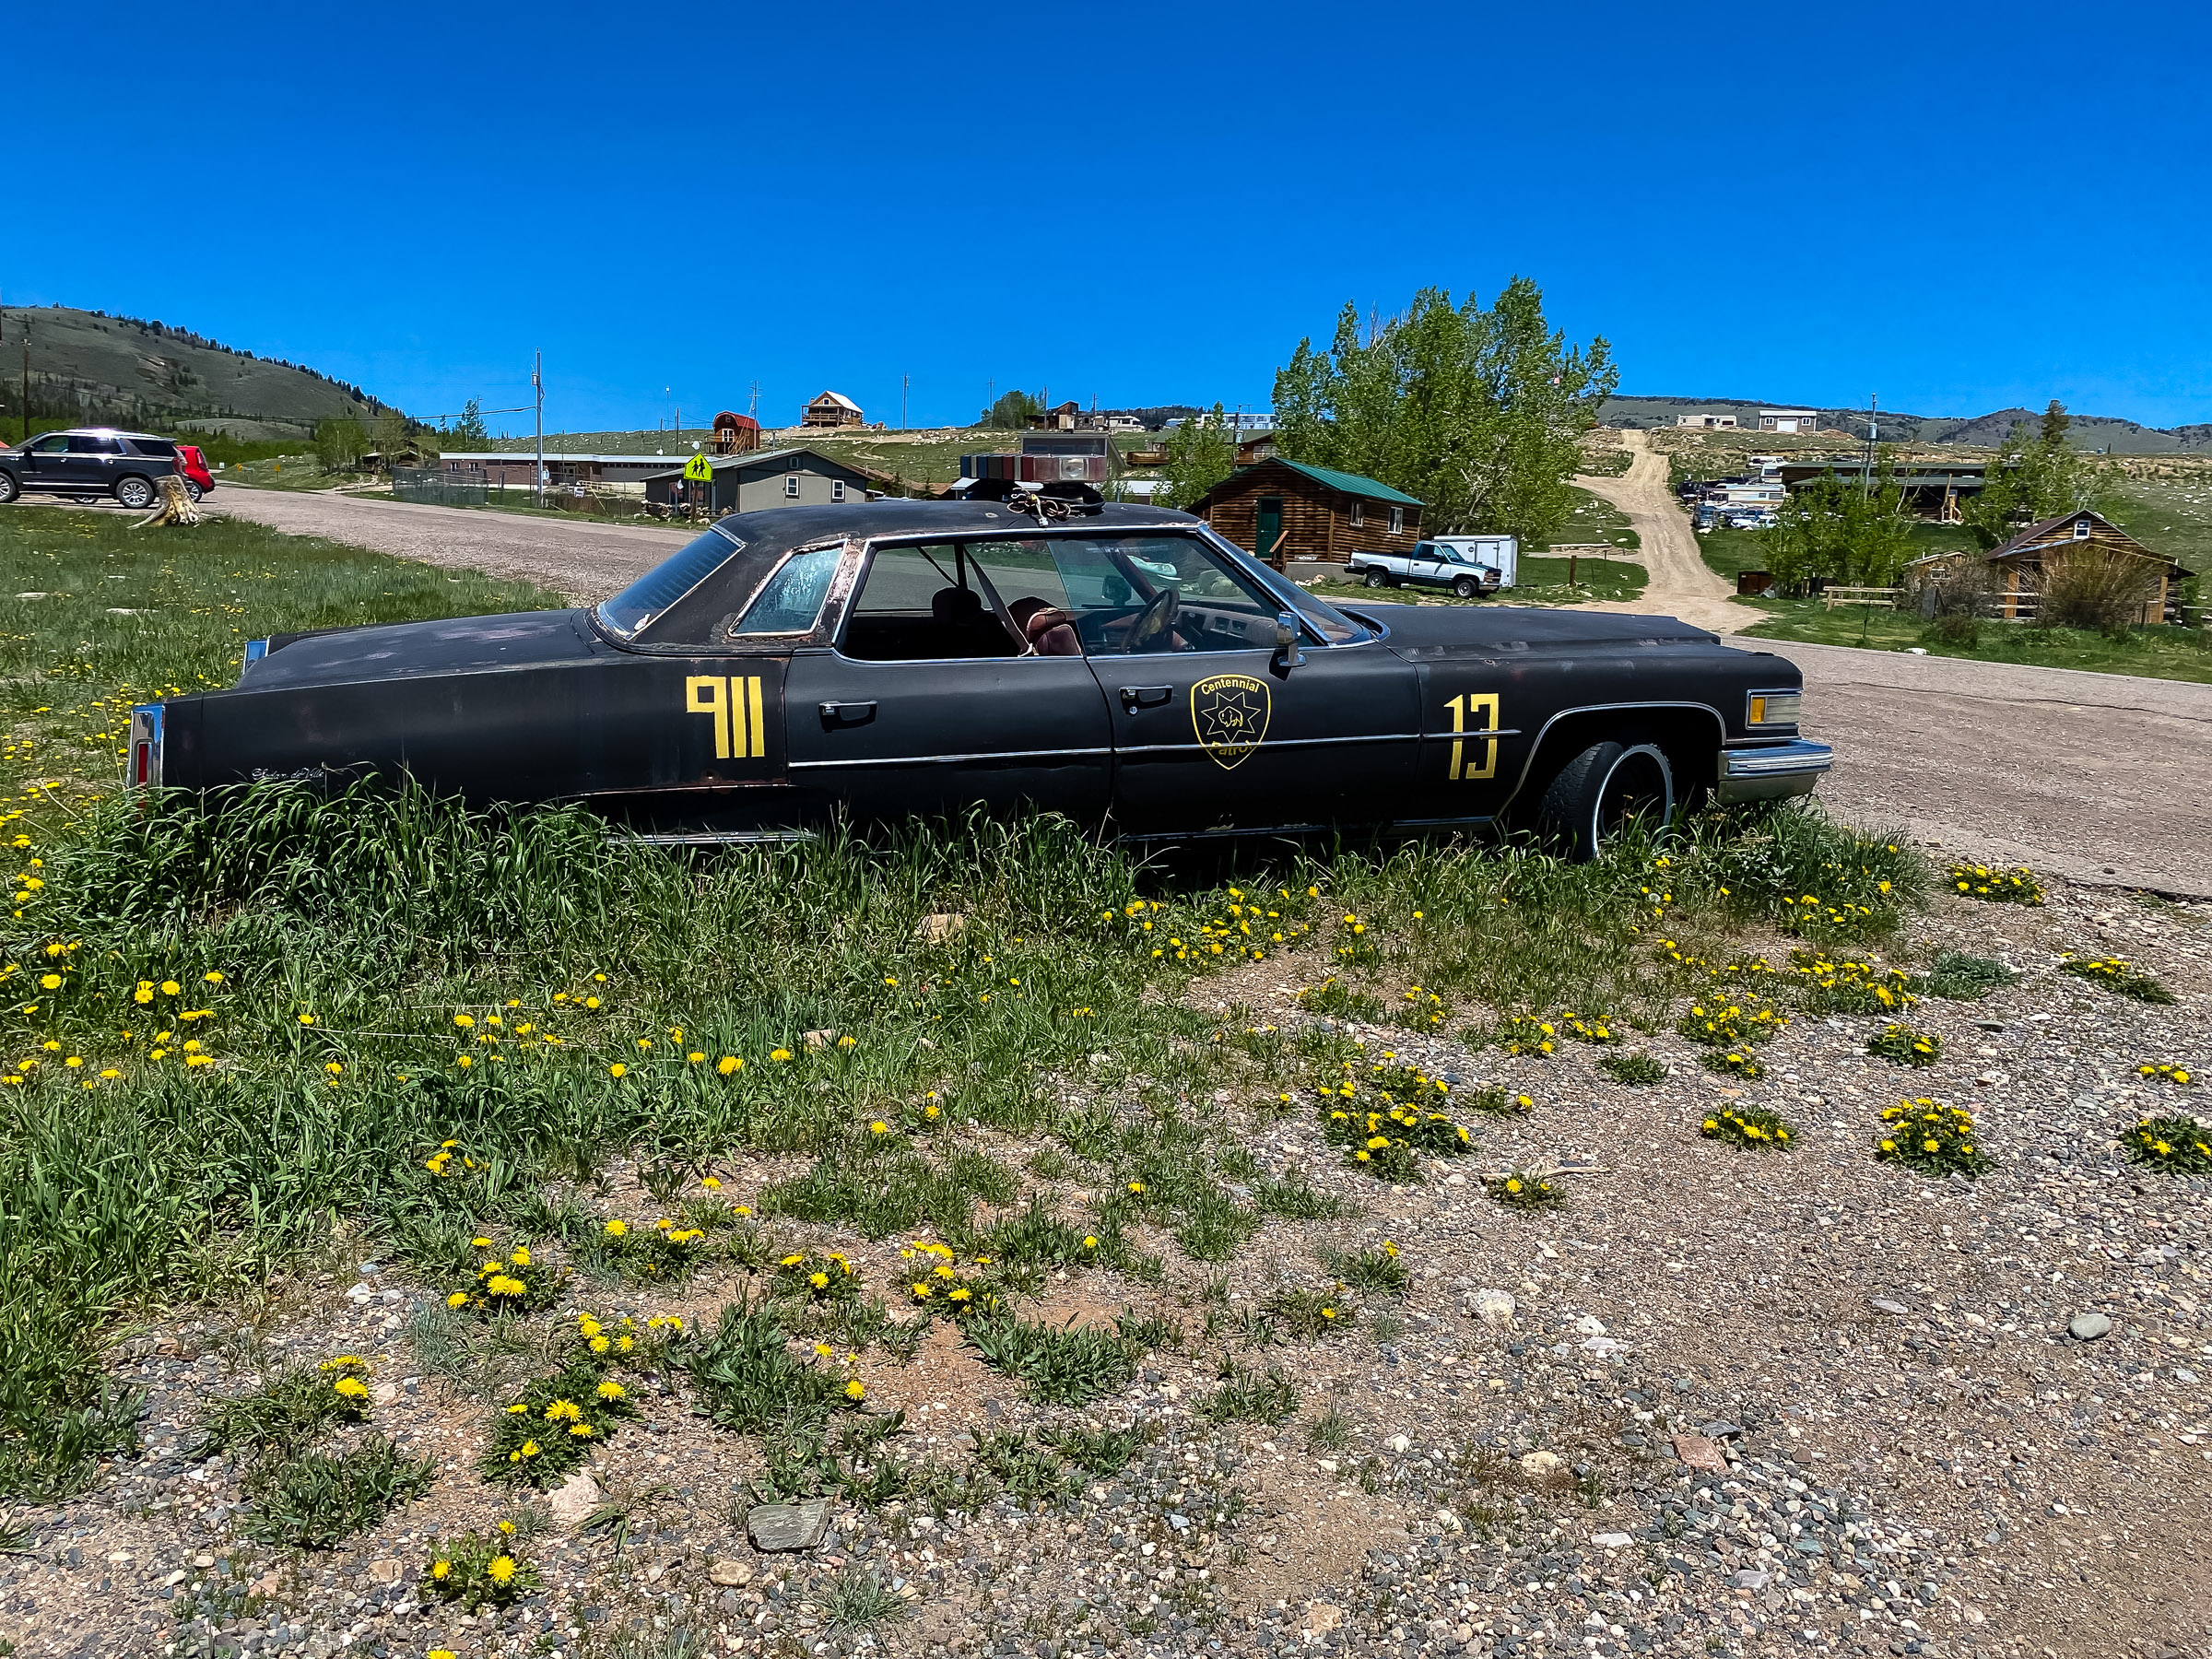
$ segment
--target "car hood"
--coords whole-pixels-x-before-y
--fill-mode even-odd
[[[1592,649],[1611,651],[1718,644],[1718,636],[1672,618],[1513,606],[1354,606],[1346,608],[1371,617],[1390,629],[1389,645],[1401,655],[1413,660],[1470,656],[1493,657],[1536,652],[1579,653]]]
[[[612,653],[613,649],[592,628],[583,610],[579,609],[500,615],[353,628],[272,638],[268,654],[246,665],[238,684],[256,689],[342,684],[457,673],[479,673],[547,666]]]

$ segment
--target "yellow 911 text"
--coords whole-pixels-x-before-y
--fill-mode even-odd
[[[685,707],[688,713],[711,715],[712,719],[715,759],[759,759],[765,756],[762,683],[760,677],[688,677],[685,682]]]

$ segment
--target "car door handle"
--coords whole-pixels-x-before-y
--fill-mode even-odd
[[[1172,688],[1164,686],[1155,687],[1124,687],[1120,688],[1119,696],[1125,710],[1133,712],[1138,709],[1161,706],[1169,702],[1172,695]]]
[[[864,701],[824,701],[818,705],[820,717],[825,727],[858,725],[872,723],[878,706],[875,700]]]

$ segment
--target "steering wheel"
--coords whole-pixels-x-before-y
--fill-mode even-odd
[[[1180,612],[1180,592],[1172,585],[1162,588],[1133,622],[1127,636],[1127,651],[1137,652],[1157,649],[1166,639]]]

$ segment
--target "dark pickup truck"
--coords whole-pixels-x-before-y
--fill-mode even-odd
[[[88,500],[108,495],[128,509],[144,510],[155,500],[159,477],[178,471],[177,447],[171,440],[107,429],[85,429],[42,434],[19,446],[0,450],[0,504],[6,504],[28,491]]]

